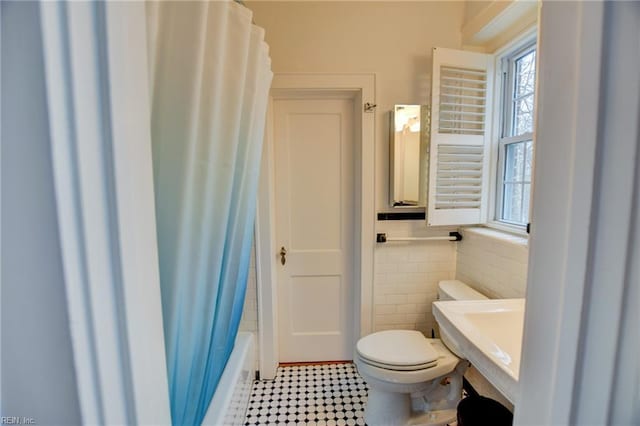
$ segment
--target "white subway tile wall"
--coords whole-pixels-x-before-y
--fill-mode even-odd
[[[466,283],[489,297],[496,298],[525,297],[528,254],[527,238],[514,236],[488,228],[467,228],[462,230],[463,240],[458,243],[457,252],[456,278]],[[472,366],[464,376],[478,392],[484,395],[497,400],[513,411],[513,405]]]
[[[445,241],[412,241],[410,242],[389,242],[376,245],[375,256],[374,300],[374,318],[373,325],[374,331],[393,329],[404,329],[419,330],[429,337],[435,324],[431,309],[432,302],[437,299],[438,281],[455,277],[456,253],[456,243]],[[378,222],[377,232],[384,232],[390,237],[416,236],[420,237],[447,236],[450,229],[427,230],[423,221],[406,222],[402,221],[393,222]]]
[[[255,247],[252,246],[251,256],[245,299],[241,320],[239,326],[239,331],[251,332],[254,334],[254,338],[256,353],[256,365],[259,361],[259,342],[257,333],[258,329],[257,286],[255,260]]]
[[[258,332],[257,302],[256,270],[254,264],[254,258],[252,255],[251,264],[248,277],[244,308],[240,324],[240,331]]]
[[[496,230],[485,228],[467,228],[462,231],[463,239],[458,245],[456,272],[455,278],[464,282],[491,298],[518,298],[525,297],[526,290],[528,255],[527,237],[512,236]]]

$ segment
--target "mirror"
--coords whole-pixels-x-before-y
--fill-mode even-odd
[[[417,207],[424,207],[426,203],[426,194],[428,171],[429,113],[429,107],[418,105],[395,105],[390,114],[389,130],[390,142],[390,174],[389,178],[390,188],[389,198],[391,206],[396,208]]]

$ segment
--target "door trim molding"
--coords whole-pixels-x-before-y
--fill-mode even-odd
[[[322,92],[335,97],[346,95],[354,99],[355,112],[356,170],[355,192],[359,195],[356,204],[355,229],[356,241],[354,257],[355,261],[354,316],[354,339],[370,333],[372,328],[374,245],[375,224],[374,219],[375,146],[374,141],[375,113],[364,113],[364,103],[375,103],[375,74],[351,74],[279,73],[274,75],[271,88],[265,133],[255,231],[258,313],[259,366],[262,378],[274,379],[278,361],[278,331],[276,262],[274,181],[273,124],[273,99],[299,98],[303,94]]]

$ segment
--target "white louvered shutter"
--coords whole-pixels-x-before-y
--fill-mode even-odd
[[[430,169],[428,187],[427,222],[429,226],[474,224],[483,223],[486,219],[489,173],[489,142],[491,115],[491,98],[493,83],[493,56],[485,54],[434,47],[433,54],[431,134],[430,149]]]

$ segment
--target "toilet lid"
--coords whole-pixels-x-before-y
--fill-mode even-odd
[[[363,358],[384,366],[411,367],[427,368],[437,363],[438,353],[424,336],[421,332],[412,330],[390,330],[371,334],[359,340],[357,344],[357,350],[359,355]]]

